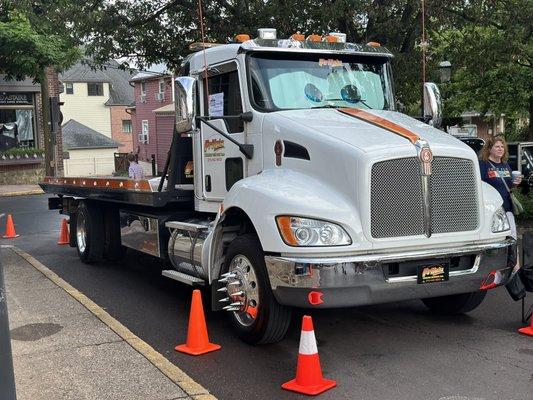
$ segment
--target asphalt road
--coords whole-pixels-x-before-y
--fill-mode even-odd
[[[418,301],[414,301],[349,309],[312,311],[324,377],[337,380],[338,387],[321,395],[321,399],[367,399],[504,400],[533,400],[533,338],[520,335],[515,330],[523,325],[520,320],[520,304],[512,301],[504,289],[490,290],[483,304],[468,315],[452,317],[434,316]],[[14,244],[28,252],[102,307],[137,335],[221,399],[297,399],[305,397],[281,390],[280,384],[294,377],[302,312],[297,312],[285,341],[273,345],[254,347],[244,343],[234,336],[223,312],[206,314],[211,342],[222,344],[222,350],[196,358],[174,352],[174,346],[185,341],[191,288],[160,276],[161,265],[149,257],[130,251],[123,262],[86,265],[79,261],[75,249],[56,245],[61,218],[56,211],[47,211],[47,195],[0,198],[0,212],[13,214],[17,231],[22,237],[12,240],[0,240],[0,244]],[[0,224],[3,235],[4,224],[3,220]]]

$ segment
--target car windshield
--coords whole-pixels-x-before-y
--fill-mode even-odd
[[[288,109],[332,108],[343,107],[369,109],[393,109],[393,98],[390,77],[387,65],[387,58],[355,55],[319,54],[272,54],[254,53],[248,59],[248,63],[253,102],[260,110],[270,111]]]

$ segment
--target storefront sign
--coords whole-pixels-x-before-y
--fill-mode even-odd
[[[0,92],[0,105],[33,105],[33,97],[31,93],[18,93]]]

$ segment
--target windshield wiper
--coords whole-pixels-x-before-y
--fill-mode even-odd
[[[310,107],[310,109],[314,109],[327,108],[342,108],[342,106],[328,104],[326,105],[316,106]]]

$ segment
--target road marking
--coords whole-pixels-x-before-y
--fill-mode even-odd
[[[177,366],[172,363],[148,344],[138,337],[89,298],[69,284],[48,268],[32,256],[15,246],[3,246],[4,247],[9,247],[54,283],[65,291],[85,307],[150,362],[172,381],[190,396],[197,400],[216,400],[216,398],[205,388],[196,382]]]

